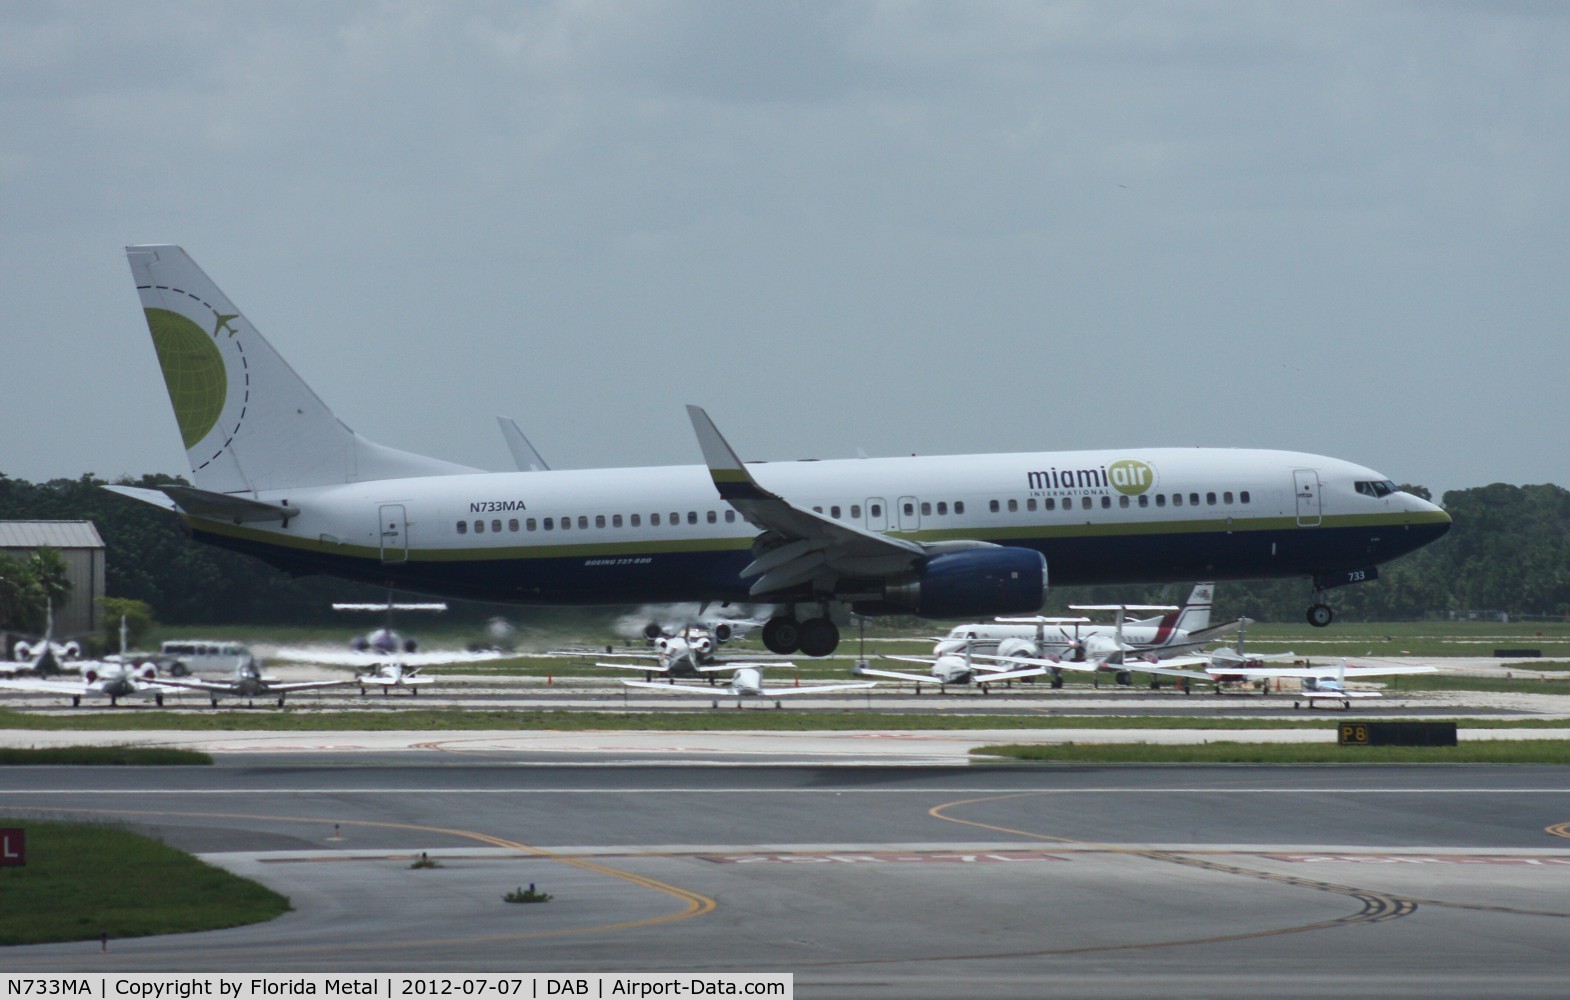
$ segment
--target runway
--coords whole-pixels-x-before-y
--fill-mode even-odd
[[[6,948],[0,959],[12,971],[774,971],[794,973],[800,997],[1108,996],[1494,996],[1563,995],[1570,913],[1570,767],[857,766],[606,766],[580,754],[577,767],[524,766],[502,747],[476,754],[418,751],[223,754],[216,768],[12,768],[0,773],[0,814],[89,816],[142,828],[290,895],[296,910],[271,923],[202,934],[118,941],[102,956],[95,943]],[[508,906],[500,895],[530,881],[557,897],[543,906]],[[441,867],[409,868],[422,851]]]

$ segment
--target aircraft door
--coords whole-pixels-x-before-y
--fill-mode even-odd
[[[917,498],[910,496],[899,497],[897,514],[899,529],[903,531],[914,531],[920,528],[920,510]]]
[[[384,504],[379,506],[379,539],[381,560],[384,564],[406,562],[408,558],[407,523],[405,507],[401,504]]]
[[[884,499],[880,497],[872,497],[865,501],[866,518],[865,525],[868,530],[879,532],[887,531],[888,526],[888,515],[887,506]]]
[[[1299,469],[1294,471],[1297,521],[1298,526],[1316,526],[1320,524],[1322,512],[1320,486],[1316,470]]]

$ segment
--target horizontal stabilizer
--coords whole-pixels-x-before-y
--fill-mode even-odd
[[[237,523],[278,520],[285,521],[300,514],[300,509],[286,504],[268,503],[247,498],[176,485],[163,486],[152,489],[114,485],[107,485],[106,489],[157,506],[195,517],[216,520],[228,520]]]

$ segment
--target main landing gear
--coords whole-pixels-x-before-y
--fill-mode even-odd
[[[799,652],[806,656],[819,657],[829,655],[834,652],[840,639],[839,627],[825,615],[799,622],[792,613],[772,618],[762,628],[762,642],[769,651],[777,654],[786,655]]]
[[[1312,626],[1319,628],[1327,627],[1334,620],[1334,611],[1327,605],[1317,601],[1307,609],[1306,620]]]

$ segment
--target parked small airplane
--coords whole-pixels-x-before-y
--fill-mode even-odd
[[[945,692],[948,685],[975,685],[986,695],[991,684],[1041,676],[1050,672],[1046,666],[1021,666],[1014,664],[1000,664],[997,657],[976,655],[970,643],[958,651],[948,650],[932,657],[885,655],[883,659],[921,664],[930,668],[927,674],[870,667],[860,662],[852,669],[856,677],[867,676],[903,680],[915,682],[915,694],[920,696],[922,684],[936,682],[940,687],[940,693]]]
[[[281,682],[275,678],[262,675],[257,665],[251,663],[238,666],[231,680],[208,680],[199,678],[167,679],[163,683],[169,687],[193,689],[208,693],[212,707],[216,708],[221,697],[245,698],[253,708],[256,697],[270,698],[276,695],[278,707],[283,708],[287,693],[302,690],[345,685],[353,682],[348,679],[321,680],[292,682]]]
[[[127,653],[127,625],[122,617],[120,632],[121,653],[111,659],[80,662],[81,680],[56,680],[25,678],[0,680],[0,689],[69,696],[73,706],[80,706],[83,697],[108,697],[112,707],[123,697],[151,697],[161,707],[167,687],[159,683],[156,663],[139,659]],[[42,656],[51,655],[46,642]]]
[[[378,686],[382,688],[384,695],[389,695],[393,687],[408,687],[412,695],[418,695],[420,686],[434,683],[434,678],[419,675],[419,668],[408,668],[403,662],[389,661],[377,665],[372,670],[357,674],[356,679],[362,696],[366,694],[369,686]]]
[[[782,708],[781,699],[788,696],[819,694],[835,691],[871,689],[876,686],[876,682],[847,682],[817,683],[799,686],[773,687],[765,685],[763,677],[763,664],[747,664],[743,665],[724,665],[700,668],[703,672],[732,670],[731,678],[725,687],[721,688],[681,684],[638,681],[622,681],[627,687],[647,689],[677,694],[706,696],[711,698],[711,708],[717,708],[722,696],[737,698],[737,708],[743,707],[743,701],[748,698],[774,699],[776,709]],[[789,663],[778,663],[770,666],[795,666]]]
[[[78,660],[82,654],[81,645],[75,641],[56,642],[53,637],[54,624],[52,602],[46,606],[46,625],[45,632],[31,641],[24,639],[15,643],[12,650],[13,661],[0,663],[0,675],[12,676],[23,673],[30,673],[36,676],[43,677],[63,672],[62,661]]]
[[[610,652],[598,654],[613,660],[622,660],[634,662],[612,662],[596,661],[595,666],[617,669],[642,671],[649,682],[657,674],[670,678],[679,677],[697,677],[717,671],[746,667],[780,666],[783,661],[771,659],[760,662],[722,661],[716,658],[717,641],[710,633],[694,630],[689,630],[675,636],[660,636],[652,640],[652,648],[646,652],[617,653]]]
[[[1333,665],[1298,667],[1263,667],[1253,666],[1227,669],[1215,668],[1208,672],[1219,680],[1271,680],[1279,678],[1299,678],[1302,682],[1301,690],[1294,695],[1293,707],[1298,708],[1305,704],[1312,709],[1316,701],[1340,702],[1343,708],[1349,710],[1352,700],[1375,699],[1383,697],[1382,692],[1347,688],[1347,681],[1389,676],[1435,673],[1435,667],[1426,665],[1352,665],[1343,660]]]

